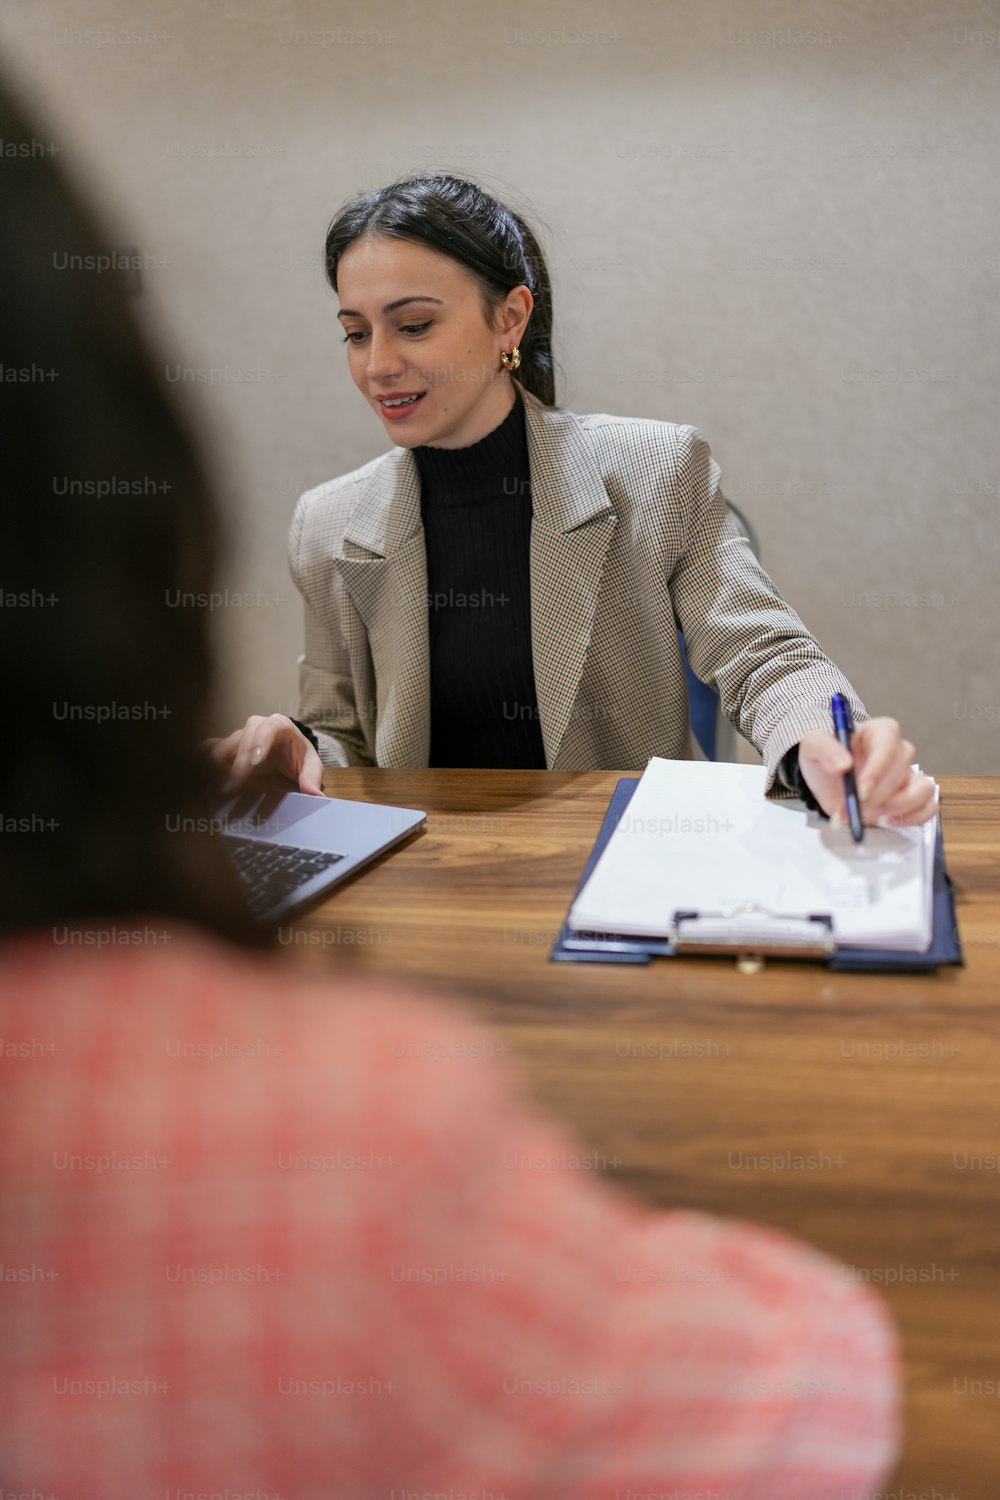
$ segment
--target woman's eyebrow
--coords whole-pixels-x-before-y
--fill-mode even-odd
[[[382,308],[382,314],[387,315],[408,303],[417,302],[433,302],[443,306],[443,300],[429,296],[412,296],[402,298],[388,304]],[[349,316],[363,317],[363,314],[353,309],[342,309],[337,313],[338,318]]]

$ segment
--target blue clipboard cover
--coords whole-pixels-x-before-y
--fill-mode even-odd
[[[921,952],[843,946],[837,947],[819,941],[811,947],[795,946],[777,954],[769,949],[769,956],[800,960],[816,959],[833,970],[928,972],[944,965],[964,965],[956,917],[953,885],[945,866],[943,842],[939,823],[935,852],[933,880],[933,934],[930,946]],[[675,940],[579,932],[572,930],[565,920],[549,958],[556,962],[647,963],[656,957],[672,957],[692,953],[736,956],[741,950],[738,944],[728,943],[720,946],[685,944],[680,948]],[[624,777],[618,782],[574,896],[574,901],[584,887],[639,783],[640,777]]]

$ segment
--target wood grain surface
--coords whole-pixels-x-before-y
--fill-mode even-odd
[[[942,778],[942,825],[967,966],[926,975],[836,974],[814,964],[775,962],[746,975],[729,959],[675,958],[641,966],[552,963],[549,954],[617,779],[617,773],[354,769],[327,772],[328,794],[421,808],[428,812],[426,831],[381,859],[279,934],[279,949],[297,964],[339,975],[366,973],[410,981],[436,994],[462,994],[477,1017],[498,1029],[528,1092],[590,1145],[608,1175],[660,1207],[681,1206],[778,1225],[842,1259],[846,1275],[883,1288],[901,1330],[907,1370],[906,1453],[884,1500],[999,1500],[1000,1478],[1000,778]]]

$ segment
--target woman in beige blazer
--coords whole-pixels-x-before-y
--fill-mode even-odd
[[[391,451],[302,495],[290,531],[290,566],[307,608],[299,719],[252,716],[244,728],[212,745],[235,787],[260,767],[281,772],[318,795],[324,766],[543,765],[553,768],[641,769],[651,755],[682,757],[689,752],[688,708],[676,623],[680,622],[693,672],[718,690],[723,713],[763,755],[773,795],[802,794],[836,820],[844,816],[843,774],[852,758],[831,733],[830,695],[844,692],[855,715],[853,756],[865,821],[920,823],[934,814],[933,782],[911,770],[914,750],[893,718],[870,718],[853,689],[776,590],[732,520],[721,493],[719,468],[695,427],[603,414],[577,415],[557,407],[551,347],[552,304],[547,266],[527,223],[470,181],[435,175],[407,178],[348,202],[326,235],[327,276],[338,297],[350,374],[395,446]],[[472,577],[490,579],[490,589],[455,590]]]

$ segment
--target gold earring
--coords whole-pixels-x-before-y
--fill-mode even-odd
[[[501,352],[501,363],[507,370],[512,371],[518,369],[521,362],[521,358],[519,346],[515,345],[509,353],[505,352]]]

